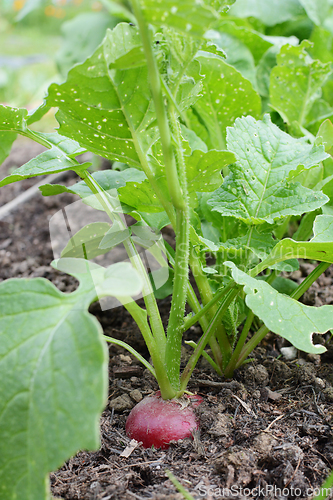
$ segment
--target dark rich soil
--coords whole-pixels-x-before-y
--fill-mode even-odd
[[[141,398],[157,389],[156,381],[127,352],[115,346],[110,346],[110,376],[109,403],[101,418],[101,448],[95,452],[81,452],[71,459],[58,471],[51,474],[51,485],[54,496],[70,500],[131,500],[135,499],[176,500],[183,498],[165,475],[168,468],[192,494],[195,499],[250,498],[311,498],[313,489],[319,487],[333,465],[332,423],[333,419],[333,350],[331,341],[327,353],[319,357],[298,353],[297,359],[288,362],[281,354],[280,348],[289,345],[271,333],[255,352],[252,362],[236,372],[234,380],[220,380],[205,361],[201,361],[189,385],[189,389],[204,396],[205,402],[198,409],[201,422],[201,432],[193,439],[174,444],[167,451],[136,449],[127,458],[120,456],[129,443],[125,433],[125,422],[130,410]],[[74,279],[56,271],[49,264],[53,258],[48,223],[51,216],[63,207],[72,203],[78,198],[67,194],[44,199],[39,193],[0,222],[0,280],[15,277],[46,277],[63,291],[73,291],[77,285]],[[122,339],[131,344],[143,354],[147,354],[137,328],[126,311],[121,308],[104,311],[96,303],[91,309],[101,322],[106,334]],[[333,304],[332,268],[302,297],[305,303],[317,305]],[[3,177],[13,165],[18,167],[40,151],[25,143],[17,146],[3,167]],[[0,206],[9,201],[37,181],[29,180],[0,189]],[[304,262],[292,277],[298,282],[313,269],[313,264]],[[169,300],[159,302],[164,320],[168,318]],[[75,183],[75,175],[69,172],[63,183]],[[200,333],[196,326],[187,334],[194,337]],[[316,337],[316,342],[329,341],[328,335]],[[184,358],[188,355],[184,346]]]

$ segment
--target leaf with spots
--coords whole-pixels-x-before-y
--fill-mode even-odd
[[[211,192],[216,190],[222,183],[221,170],[234,162],[235,157],[232,152],[211,150],[207,152],[203,152],[200,150],[194,150],[190,156],[185,156],[185,160],[188,184],[188,190],[192,206],[197,206],[198,203],[196,193],[201,192]]]
[[[321,345],[314,345],[312,339],[313,333],[318,333],[322,334],[333,328],[333,306],[327,305],[320,307],[313,307],[302,304],[288,296],[280,293],[264,281],[252,278],[240,270],[231,262],[226,262],[225,265],[231,268],[232,276],[237,283],[244,286],[244,291],[246,295],[245,301],[247,306],[261,319],[270,330],[286,339],[299,349],[306,352],[319,354],[325,352],[325,347]]]
[[[188,141],[183,141],[184,160],[187,177],[189,200],[192,208],[198,205],[196,193],[203,192],[210,192],[215,190],[221,185],[222,181],[221,170],[234,161],[235,157],[230,151],[220,151],[212,150],[205,152],[199,149],[191,152]],[[164,169],[162,153],[160,142],[156,142],[152,149],[153,156],[150,159],[150,164],[154,172],[156,182],[160,185],[160,189],[166,191],[167,189],[167,183]]]
[[[140,160],[158,137],[146,66],[142,51],[141,41],[136,28],[126,23],[121,23],[112,31],[108,31],[102,45],[82,64],[75,66],[68,74],[66,82],[60,85],[55,84],[51,85],[46,101],[49,106],[59,107],[56,117],[60,125],[60,133],[77,141],[88,150],[111,160],[121,161],[141,169]]]
[[[0,104],[0,131],[4,131],[19,132],[25,131],[27,127],[26,123],[26,119],[28,115],[27,109],[13,108],[15,107],[5,106]]]
[[[254,59],[255,65],[257,65],[267,50],[273,46],[273,40],[259,32],[247,26],[240,26],[228,19],[224,18],[216,25],[214,25],[214,30],[209,31],[206,36],[209,39],[216,42],[221,48],[227,52],[227,58],[233,54],[228,54],[227,49],[223,43],[223,35],[227,34],[233,38],[236,38],[249,49]]]
[[[211,6],[211,2],[199,0],[182,0],[181,2],[174,0],[163,0],[163,2],[158,0],[142,0],[141,4],[145,18],[150,23],[157,26],[168,26],[185,33],[197,36],[202,36],[208,30],[210,25],[217,21],[219,18],[218,12]],[[216,7],[220,7],[218,0]]]
[[[61,259],[54,265],[60,270],[68,272],[80,281],[80,286],[74,293],[62,293],[53,284],[42,278],[30,279],[10,279],[0,283],[0,473],[1,499],[40,500],[50,498],[48,473],[58,468],[79,450],[97,450],[100,444],[99,431],[99,419],[107,401],[108,363],[108,354],[102,335],[102,329],[95,317],[88,313],[88,306],[99,296],[116,296],[118,292],[135,295],[142,288],[140,278],[130,264],[122,263],[105,268],[81,259]]]
[[[24,109],[13,108],[0,105],[0,163],[5,159],[18,133],[26,136],[50,148],[14,171],[0,182],[0,186],[2,186],[31,177],[70,170],[79,171],[89,167],[92,163],[87,163],[79,164],[74,158],[86,151],[77,142],[55,133],[45,133],[33,131],[28,128],[26,123],[27,111]]]
[[[259,96],[253,88],[250,82],[246,79],[234,68],[225,62],[224,59],[214,54],[206,52],[199,52],[196,58],[199,62],[201,67],[201,74],[204,76],[203,83],[202,97],[198,100],[194,106],[194,114],[199,117],[199,126],[197,126],[197,122],[190,117],[191,126],[196,133],[202,137],[201,128],[204,128],[207,132],[207,138],[204,139],[209,149],[217,149],[221,150],[225,149],[225,140],[226,128],[234,123],[236,118],[245,115],[250,114],[255,117],[259,117],[261,110],[261,101]]]
[[[284,45],[277,57],[278,65],[272,69],[270,80],[270,99],[272,107],[279,112],[285,121],[290,125],[295,121],[301,126],[306,127],[308,115],[313,105],[321,96],[321,89],[331,72],[331,64],[312,59],[306,50],[311,44],[307,41],[303,41],[300,46]]]
[[[268,37],[264,37],[261,33],[244,26],[238,26],[233,22],[224,19],[211,30],[207,33],[206,37],[216,44],[225,51],[227,57],[226,62],[237,69],[241,73],[243,77],[248,79],[252,84],[257,91],[257,86],[256,67],[261,59],[269,48],[273,46],[273,42],[268,40]]]
[[[323,193],[310,190],[297,183],[293,184],[288,181],[288,176],[301,165],[303,169],[308,169],[329,157],[322,146],[311,146],[301,139],[295,139],[283,132],[271,122],[269,115],[265,115],[263,121],[258,121],[249,116],[236,120],[234,127],[228,129],[227,137],[228,149],[236,154],[237,162],[230,167],[230,174],[226,178],[222,186],[216,191],[208,202],[212,209],[226,216],[232,216],[241,220],[250,225],[268,223],[273,224],[275,220],[291,215],[298,215],[315,210],[325,204],[329,200]]]
[[[203,41],[201,41],[176,32],[173,30],[164,28],[163,33],[164,44],[163,48],[166,67],[159,68],[163,73],[163,78],[167,83],[174,100],[176,101],[178,110],[183,111],[187,109],[197,101],[201,95],[202,83],[202,78],[200,74],[200,64],[194,59],[197,52]]]
[[[276,244],[276,240],[274,240],[271,233],[259,232],[256,227],[248,227],[245,233],[242,231],[238,232],[236,226],[232,234],[236,235],[239,232],[238,236],[230,238],[223,242],[219,241],[212,241],[195,233],[192,227],[192,241],[206,251],[219,254],[219,262],[223,262],[231,259],[243,268],[248,269],[254,265],[260,260],[265,260]],[[276,269],[282,271],[293,271],[299,268],[297,259],[289,259],[285,258],[286,262],[273,264],[268,268]]]

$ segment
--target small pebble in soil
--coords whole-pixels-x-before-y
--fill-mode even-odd
[[[289,361],[293,360],[297,358],[297,353],[298,353],[297,349],[293,346],[288,346],[290,347],[281,347],[280,350],[281,353],[286,360]]]
[[[130,396],[126,394],[123,394],[109,401],[109,408],[111,409],[113,408],[115,412],[120,412],[126,410],[132,409],[134,407],[135,403],[130,397]]]
[[[142,393],[137,389],[133,389],[129,394],[132,399],[137,403],[141,401],[143,398]]]

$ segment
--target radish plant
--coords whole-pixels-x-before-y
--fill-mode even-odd
[[[333,260],[333,217],[331,209],[332,160],[330,154],[333,138],[331,121],[318,120],[317,127],[311,114],[331,73],[331,65],[311,58],[307,41],[298,46],[294,38],[267,36],[227,15],[228,0],[193,2],[134,0],[123,6],[133,23],[119,23],[104,39],[93,55],[70,71],[65,82],[50,85],[44,104],[30,115],[25,109],[0,107],[1,154],[5,157],[18,133],[47,147],[46,151],[1,180],[1,187],[28,177],[73,170],[82,180],[73,186],[45,185],[40,189],[45,196],[68,192],[78,194],[85,204],[107,215],[109,223],[88,224],[72,237],[53,266],[77,278],[81,284],[75,292],[65,295],[45,279],[9,280],[0,283],[0,491],[4,499],[45,499],[48,474],[79,449],[99,447],[98,419],[107,399],[107,341],[129,349],[157,379],[161,395],[147,400],[137,422],[132,414],[128,429],[131,437],[147,436],[156,408],[165,401],[165,420],[157,430],[161,441],[147,440],[147,445],[166,446],[171,439],[183,437],[168,430],[165,438],[162,432],[168,421],[168,408],[190,411],[193,398],[186,388],[200,355],[205,356],[220,375],[231,377],[270,329],[306,352],[322,353],[325,347],[313,344],[312,335],[333,329],[333,307],[310,308],[297,301]],[[125,342],[104,336],[96,319],[87,312],[90,303],[108,296],[117,298],[137,322],[151,356],[149,362]],[[158,259],[164,259],[159,231],[169,224],[175,231],[176,249],[166,248],[172,300],[168,324],[165,332],[155,296],[160,294],[144,263],[138,247],[155,248]],[[298,269],[298,258],[317,260],[321,263],[299,286],[278,274]],[[122,168],[90,173],[90,163],[79,163],[78,156],[87,151],[122,164]],[[198,322],[204,333],[196,343],[192,339],[193,354],[181,372],[181,349],[184,332]],[[229,41],[236,39],[250,50],[257,65],[256,77],[238,64]],[[104,268],[91,260],[122,243],[130,260]],[[57,108],[58,133],[40,133],[30,127],[52,108]],[[128,228],[121,216],[126,212],[138,222]],[[183,436],[188,435],[197,424],[193,413]],[[133,298],[142,291],[145,307],[139,306]],[[299,226],[291,238],[287,236],[291,221]],[[247,333],[259,324],[250,341]],[[186,303],[193,312],[185,315]],[[198,294],[189,278],[191,272]],[[272,61],[279,54],[271,74]],[[274,109],[271,115],[261,111]],[[224,47],[230,55],[226,61]],[[271,108],[267,107],[267,90]]]

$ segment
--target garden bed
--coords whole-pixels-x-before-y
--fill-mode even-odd
[[[205,403],[200,406],[201,433],[194,438],[171,446],[167,451],[135,449],[127,457],[121,456],[130,442],[125,433],[125,422],[130,409],[144,396],[156,390],[157,386],[147,370],[121,348],[114,345],[110,346],[110,367],[109,402],[101,418],[101,448],[96,452],[80,452],[63,466],[61,470],[51,474],[51,484],[53,495],[69,500],[87,500],[178,499],[182,498],[165,474],[168,468],[192,494],[196,498],[216,499],[229,497],[236,498],[254,498],[258,496],[276,498],[311,497],[311,490],[319,487],[333,466],[332,422],[333,418],[333,357],[332,346],[322,357],[299,354],[299,358],[287,362],[281,355],[280,348],[287,345],[283,339],[270,335],[254,353],[254,359],[237,372],[234,380],[220,380],[205,361],[201,362],[189,384],[189,390],[205,396]],[[0,243],[1,279],[16,277],[44,277],[50,280],[62,291],[69,292],[76,288],[76,280],[53,269],[50,265],[53,257],[48,227],[49,218],[63,207],[77,200],[76,196],[68,194],[45,198],[38,194],[0,221]],[[101,321],[105,334],[127,341],[142,354],[148,354],[136,326],[127,312],[121,308],[102,311],[96,303],[90,310]],[[311,288],[303,299],[307,303],[316,305],[333,304],[332,270],[328,270]],[[30,144],[18,142],[3,169],[19,166],[38,153]],[[37,181],[33,179],[14,184],[0,191],[0,206],[5,204]],[[304,262],[293,275],[298,282],[313,269],[312,263]],[[166,299],[160,303],[163,319],[167,321],[170,302]],[[65,179],[66,183],[74,182],[75,176],[69,173]],[[191,338],[199,333],[196,327],[192,327]],[[316,341],[327,341],[330,336],[320,336]]]

